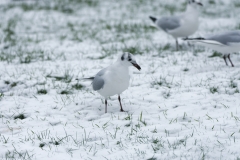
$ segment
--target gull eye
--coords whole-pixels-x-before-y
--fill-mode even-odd
[[[127,60],[131,61],[133,59],[130,58]]]

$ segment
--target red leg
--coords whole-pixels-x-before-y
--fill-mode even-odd
[[[107,113],[107,100],[105,98],[105,113]]]
[[[226,60],[226,55],[224,55],[223,58],[227,66],[228,66],[228,64]]]
[[[230,54],[228,54],[228,58],[232,66],[233,68],[234,66],[230,58]]]
[[[122,107],[120,95],[118,95],[118,99],[120,104],[120,110],[121,112],[125,112]]]

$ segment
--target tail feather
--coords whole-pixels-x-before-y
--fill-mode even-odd
[[[91,82],[94,78],[95,77],[91,77],[87,78],[80,78],[82,79],[76,78],[76,80],[91,80]]]
[[[222,43],[215,40],[207,39],[200,37],[196,38],[184,38],[182,39],[190,42],[195,42],[203,45],[206,46],[210,47],[211,46],[224,46],[226,45]]]
[[[186,38],[181,39],[183,40],[187,40],[191,41],[192,40],[204,40],[206,39],[202,37],[194,38],[190,38],[186,37]]]
[[[155,23],[156,22],[157,18],[150,16],[148,17]]]

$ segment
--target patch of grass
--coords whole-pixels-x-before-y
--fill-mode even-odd
[[[7,85],[10,85],[11,88],[16,87],[18,83],[19,82],[15,82],[5,81],[3,82]]]
[[[14,150],[12,151],[7,151],[5,154],[5,158],[3,159],[10,160],[8,159],[15,160],[29,160],[33,159],[34,154],[30,154],[29,151],[25,150],[27,151],[18,151],[14,146]]]
[[[63,55],[59,54],[60,55],[56,55],[51,52],[46,52],[41,49],[37,49],[31,50],[33,49],[28,49],[27,47],[23,46],[17,46],[10,49],[0,51],[0,60],[2,61],[6,61],[9,63],[16,62],[29,64],[28,63],[39,61],[49,61],[49,60],[62,58]]]
[[[239,24],[234,28],[237,30],[239,30],[240,28],[240,24]]]
[[[151,145],[153,150],[155,153],[161,149],[162,148],[164,148],[164,145],[162,141],[160,140],[162,139],[158,140],[160,139],[154,139],[152,140],[153,144]]]
[[[14,115],[14,119],[21,119],[22,120],[27,118],[24,114],[20,114],[15,116]]]
[[[105,29],[113,31],[119,34],[120,33],[124,33],[139,34],[150,32],[152,32],[157,29],[156,28],[152,26],[140,23],[116,23],[112,24],[106,23],[105,27],[104,25],[103,28],[104,29]]]
[[[22,10],[26,12],[31,11],[35,11],[46,10],[48,11],[53,10],[65,13],[73,13],[74,11],[74,5],[76,5],[76,3],[69,3],[69,2],[73,2],[73,0],[68,2],[68,5],[66,5],[66,2],[59,0],[52,0],[51,2],[49,1],[32,1],[32,3],[27,3],[23,1],[18,3],[10,3],[6,8],[6,9],[15,8],[13,7],[18,7],[22,9]]]
[[[72,88],[76,89],[77,90],[81,90],[84,86],[78,83],[77,83],[73,85],[72,84]]]
[[[151,83],[152,86],[156,85],[160,86],[164,86],[170,88],[171,88],[172,82],[167,81],[167,78],[166,77],[162,77],[162,76],[158,79],[157,79]]]
[[[0,100],[4,97],[4,93],[1,93],[0,91]],[[1,117],[1,116],[0,115],[0,117]]]
[[[134,55],[138,54],[142,55],[143,54],[143,50],[137,45],[133,46],[123,48],[123,52],[128,52]]]
[[[51,60],[50,55],[49,57],[49,53],[46,53],[42,50],[41,49],[37,50],[38,49],[34,50],[31,50],[23,49],[24,48],[20,49],[19,54],[17,56],[19,57],[20,61],[20,63],[26,63],[26,64],[37,61]]]
[[[107,48],[102,47],[101,55],[102,53],[102,55],[96,58],[94,58],[88,57],[91,59],[103,59],[113,54],[113,53],[119,51],[117,49]]]
[[[213,94],[217,92],[218,92],[218,87],[210,87],[210,92]]]
[[[152,131],[150,132],[154,133],[157,133],[157,129],[156,128]]]
[[[72,94],[72,92],[68,90],[63,90],[59,93],[62,94],[67,94],[65,95],[69,94]]]
[[[52,142],[52,144],[56,145],[56,146],[61,144],[57,141],[53,141],[55,142]]]
[[[127,114],[129,115],[123,119],[126,120],[131,120],[132,119],[132,115],[131,114]]]
[[[237,88],[234,93],[240,93],[239,89]]]
[[[219,17],[219,13],[214,10],[206,10],[206,9],[202,11],[202,13],[210,17],[216,17],[218,15]],[[226,15],[226,14],[225,13],[225,15]]]
[[[83,5],[91,7],[97,7],[99,5],[100,1],[96,0],[70,0],[70,2],[74,2],[76,4]]]
[[[237,83],[236,83],[232,80],[230,80],[230,82],[229,87],[233,88],[237,88],[238,87]]]
[[[8,80],[4,81],[4,83],[8,85],[9,83],[10,85],[10,81],[6,81]]]
[[[124,126],[126,127],[130,127],[131,125],[131,123],[129,123]]]
[[[40,143],[39,146],[41,148],[43,148],[45,145],[45,143]]]
[[[235,2],[234,5],[235,7],[240,8],[240,2],[238,1],[233,1]]]
[[[96,59],[103,59],[109,56],[111,54],[106,54],[104,55],[100,56]]]
[[[168,50],[172,47],[171,46],[169,43],[165,45],[161,48],[163,51]]]
[[[32,58],[33,57],[29,55],[25,57],[20,59],[20,63],[27,63],[25,64],[31,63]]]
[[[175,13],[177,11],[177,7],[173,5],[168,5],[168,4],[164,6],[164,9],[168,10],[171,14]]]
[[[154,139],[153,138],[152,143],[156,144],[160,141],[157,139],[158,138]]]
[[[15,18],[12,18],[8,20],[6,28],[3,29],[4,33],[4,42],[6,42],[10,43],[11,46],[16,44],[15,29],[18,19],[18,17],[13,17]]]
[[[214,52],[211,56],[207,56],[210,58],[217,57],[222,57],[222,54],[218,52]]]
[[[205,51],[205,48],[204,47],[194,46],[194,50],[193,55],[197,57],[199,52],[200,53],[201,53]]]
[[[70,83],[72,80],[73,76],[70,75],[68,71],[66,71],[64,75],[65,76],[58,76],[48,75],[45,77],[50,78],[55,78],[56,81],[61,81],[66,83]]]
[[[171,95],[170,90],[166,92],[162,92],[164,93],[162,94],[165,99],[169,98]]]
[[[215,0],[209,0],[208,3],[211,4],[216,4]]]
[[[37,89],[37,94],[47,94],[47,90],[45,89],[39,89],[38,91]]]
[[[12,82],[10,86],[12,87],[12,88],[16,86],[17,86],[17,82],[13,82],[13,84]]]

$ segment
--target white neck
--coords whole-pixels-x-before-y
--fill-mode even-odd
[[[193,14],[197,16],[198,16],[198,12],[197,8],[194,7],[190,5],[187,5],[187,10],[186,8],[185,14],[189,14],[193,15]]]
[[[116,61],[113,65],[113,67],[118,69],[119,70],[128,70],[129,68],[130,67],[121,63],[124,63],[120,61]]]

